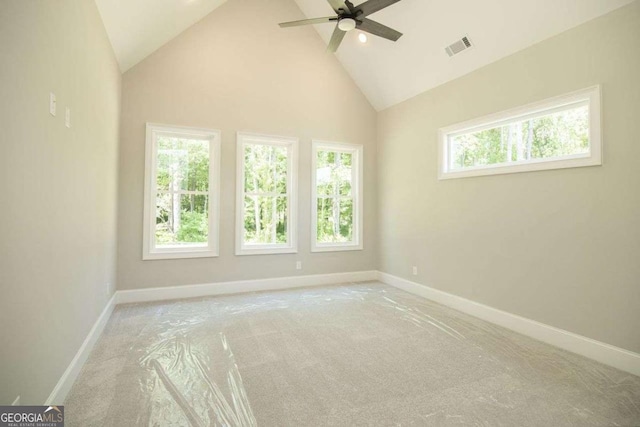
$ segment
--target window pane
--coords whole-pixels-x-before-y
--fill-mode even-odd
[[[340,163],[346,167],[351,168],[352,163],[352,159],[353,155],[350,153],[341,153],[340,156]]]
[[[286,196],[280,196],[276,197],[268,196],[246,196],[244,206],[244,227],[245,231],[244,242],[248,244],[283,244],[287,243],[287,208],[288,200]]]
[[[157,194],[156,205],[156,247],[179,246],[206,246],[208,239],[208,195],[190,195],[162,192]]]
[[[354,194],[353,189],[354,181],[353,168],[357,166],[354,162],[354,157],[358,153],[353,151],[345,152],[327,147],[318,149],[316,155],[316,192],[317,214],[316,243],[325,245],[345,243],[354,243]]]
[[[287,190],[287,170],[288,166],[287,157],[287,148],[278,146],[248,144],[244,146],[245,166],[245,192],[254,193],[271,193],[286,194]]]
[[[536,118],[520,121],[486,130],[450,137],[450,166],[452,170],[478,166],[504,164],[531,160],[556,158],[589,153],[589,106],[583,106]]]
[[[352,171],[351,167],[353,154],[349,153],[342,153],[327,151],[317,151],[316,176],[317,195],[338,196],[351,196],[352,178]]]
[[[171,191],[185,190],[194,191],[208,191],[209,177],[209,141],[203,140],[180,138],[159,135],[157,141],[157,173],[156,177],[158,190]]]
[[[350,179],[348,180],[340,180],[339,183],[339,194],[342,196],[351,196],[351,181]]]
[[[318,169],[328,167],[329,165],[334,163],[334,159],[335,153],[327,151],[318,151],[317,154],[317,167]]]
[[[287,181],[288,159],[288,152],[286,148],[282,147],[272,147],[275,149],[276,165],[276,192],[280,194],[287,194]]]
[[[341,243],[353,241],[353,220],[354,216],[353,207],[353,200],[346,198],[337,198],[319,197],[317,200],[317,239],[318,243]]]

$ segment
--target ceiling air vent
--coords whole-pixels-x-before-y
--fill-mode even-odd
[[[446,47],[445,50],[449,57],[453,56],[472,47],[471,41],[466,36],[452,44]]]

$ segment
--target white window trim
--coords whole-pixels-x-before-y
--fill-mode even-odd
[[[143,238],[143,260],[154,260],[192,258],[215,257],[219,256],[219,216],[220,208],[219,204],[220,186],[220,148],[221,134],[219,130],[197,128],[146,123],[145,175]],[[157,193],[156,172],[156,162],[157,148],[154,137],[156,133],[174,133],[179,136],[190,136],[208,139],[210,143],[209,188],[209,229],[207,246],[195,247],[155,248],[156,200]]]
[[[298,138],[281,136],[267,135],[249,132],[237,132],[236,181],[236,255],[285,254],[298,252],[297,212],[298,208],[297,200],[298,186]],[[287,226],[288,244],[244,244],[244,199],[245,195],[244,188],[244,143],[284,146],[289,148],[287,182],[288,210],[287,214],[288,222]]]
[[[438,141],[438,180],[469,177],[568,168],[602,165],[601,106],[601,96],[600,85],[526,105],[439,129]],[[480,166],[453,171],[448,170],[448,160],[449,136],[492,128],[515,120],[522,120],[551,113],[555,110],[563,110],[572,105],[578,106],[581,102],[589,106],[590,146],[590,153],[556,158],[522,161],[499,165],[492,165]]]
[[[364,211],[363,196],[363,172],[364,168],[363,149],[362,145],[316,140],[312,140],[311,188],[311,252],[325,252],[359,250],[363,250]],[[321,149],[349,153],[353,153],[352,176],[352,191],[354,191],[354,241],[341,243],[319,243],[317,240],[317,190],[316,186],[317,152]]]

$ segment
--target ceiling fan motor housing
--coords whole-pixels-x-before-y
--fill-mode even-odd
[[[343,17],[345,18],[340,18],[338,24],[339,29],[346,32],[352,30],[356,28],[356,22],[353,18],[347,17]]]

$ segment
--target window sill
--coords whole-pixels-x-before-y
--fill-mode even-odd
[[[327,252],[355,251],[359,251],[363,250],[363,245],[353,244],[348,245],[340,245],[312,246],[311,251],[312,253]]]
[[[588,155],[579,155],[572,158],[564,158],[549,160],[542,160],[525,162],[517,164],[506,164],[464,169],[456,171],[444,172],[440,173],[438,179],[442,180],[480,176],[507,174],[547,170],[596,166],[602,165],[601,158]]]
[[[172,259],[184,259],[203,258],[207,258],[218,257],[219,255],[217,251],[208,250],[196,251],[190,250],[192,251],[177,251],[157,252],[147,253],[143,254],[143,261],[163,260]]]
[[[264,255],[287,254],[293,254],[298,253],[297,248],[293,247],[281,247],[267,248],[264,247],[260,248],[245,248],[237,249],[235,253],[236,256],[255,255]]]

